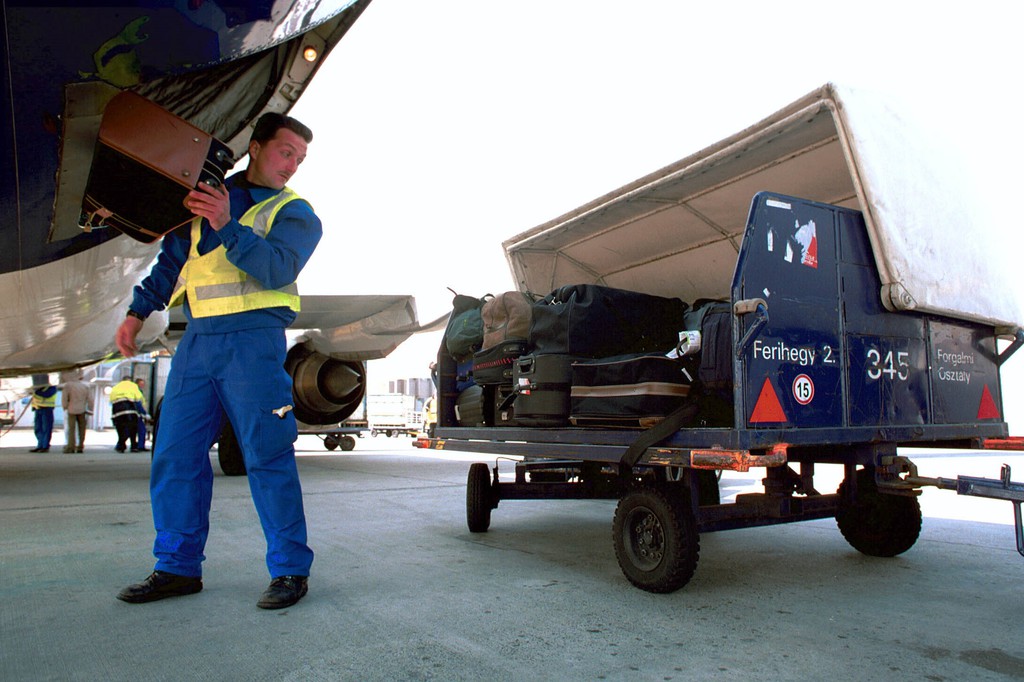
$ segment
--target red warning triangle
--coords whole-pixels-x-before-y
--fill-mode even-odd
[[[749,420],[752,423],[775,423],[788,421],[775,391],[771,384],[770,379],[766,377],[759,396]]]
[[[977,416],[978,419],[992,419],[1001,417],[997,406],[987,385],[984,385]]]

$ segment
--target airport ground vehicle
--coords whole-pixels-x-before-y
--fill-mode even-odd
[[[732,138],[504,243],[519,288],[541,294],[567,283],[589,282],[692,301],[708,297],[730,303],[727,409],[723,422],[693,417],[662,432],[571,427],[457,426],[454,359],[440,351],[437,437],[420,441],[421,447],[518,456],[514,482],[500,481],[497,464],[473,463],[467,485],[467,520],[471,532],[485,532],[501,499],[618,498],[612,536],[618,563],[633,585],[657,593],[685,586],[697,567],[700,533],[832,517],[851,546],[868,555],[894,557],[916,542],[922,522],[917,495],[923,485],[1013,502],[1017,548],[1024,555],[1021,509],[1024,491],[1005,465],[998,478],[938,479],[921,476],[906,452],[915,447],[1024,449],[1023,441],[1009,437],[998,370],[1024,343],[1021,309],[1010,287],[978,288],[977,252],[992,254],[986,214],[951,205],[938,168],[929,168],[929,183],[910,183],[904,173],[919,172],[929,145],[914,148],[919,136],[863,95],[827,86]],[[714,471],[765,468],[764,491],[721,505]],[[820,492],[814,488],[815,464],[841,464],[846,475],[837,492]],[[995,259],[988,260],[986,279],[1007,275]]]
[[[420,430],[422,423],[422,413],[416,406],[417,400],[415,396],[393,393],[373,394],[367,396],[367,419],[370,432],[372,436],[384,435],[388,437],[395,437],[403,435],[416,435]]]

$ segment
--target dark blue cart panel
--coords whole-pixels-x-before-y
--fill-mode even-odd
[[[764,192],[754,198],[734,279],[734,301],[760,299],[766,303],[769,321],[738,350],[736,397],[742,425],[751,428],[825,428],[971,424],[1002,419],[994,329],[983,325],[910,312],[886,311],[880,300],[881,286],[862,216],[858,211]],[[743,340],[757,317],[748,313],[735,322],[734,341]]]

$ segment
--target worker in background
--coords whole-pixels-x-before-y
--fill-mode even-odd
[[[123,453],[129,446],[133,452],[139,451],[135,447],[139,414],[136,406],[142,399],[142,395],[137,385],[131,378],[126,376],[117,384],[113,386],[109,395],[109,400],[111,404],[111,415],[118,437],[115,451]]]
[[[154,445],[150,487],[155,530],[155,569],[143,582],[129,585],[116,596],[124,602],[140,603],[201,592],[202,565],[208,532],[213,480],[209,451],[229,419],[241,447],[251,491],[267,544],[265,560],[272,581],[256,603],[259,608],[278,609],[293,605],[306,594],[313,553],[307,543],[307,529],[294,449],[298,432],[292,404],[292,382],[283,365],[287,349],[285,331],[300,309],[295,281],[322,237],[322,224],[309,204],[286,185],[305,157],[313,133],[296,119],[277,113],[261,115],[249,140],[247,170],[230,176],[222,186],[199,185],[186,196],[185,204],[196,216],[190,229],[166,234],[152,271],[135,290],[133,301],[114,338],[126,358],[137,353],[136,337],[146,317],[168,305],[183,304],[187,327],[174,355],[162,401],[159,438]]]
[[[31,399],[31,406],[34,413],[34,431],[37,442],[37,447],[30,450],[30,452],[48,452],[50,445],[54,420],[54,409],[56,405],[57,386],[50,385],[47,377],[45,385],[39,386],[34,389]]]
[[[138,411],[137,430],[137,436],[133,444],[132,452],[138,452],[147,451],[146,445],[147,431],[147,423],[150,419],[147,408],[146,393],[146,383],[144,379],[140,378],[135,380],[143,399],[137,403],[136,407]]]
[[[64,448],[64,453],[82,453],[84,449],[85,434],[88,416],[93,410],[93,393],[91,387],[82,380],[81,370],[76,370],[69,380],[62,385],[61,396],[61,402],[65,415],[65,430],[66,444]]]

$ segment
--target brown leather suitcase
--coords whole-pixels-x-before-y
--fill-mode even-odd
[[[202,181],[217,187],[234,164],[230,149],[216,138],[136,93],[125,91],[112,98],[104,111],[82,206],[85,217],[84,227],[111,226],[139,241],[149,243],[191,220],[194,215],[182,204],[186,195]]]

